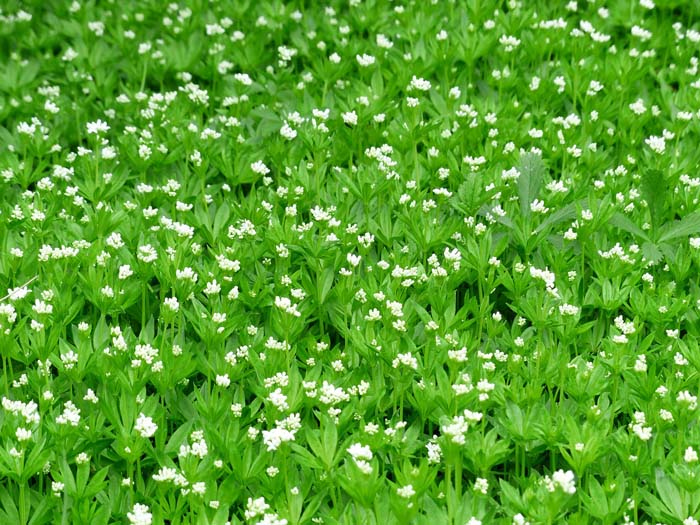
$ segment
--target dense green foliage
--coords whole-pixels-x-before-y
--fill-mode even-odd
[[[686,0],[467,1],[335,1],[223,0],[3,1],[0,16],[0,293],[0,524],[499,525],[604,524],[697,525],[700,519],[699,396],[700,148],[700,6]]]

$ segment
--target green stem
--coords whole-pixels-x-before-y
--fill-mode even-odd
[[[637,485],[637,479],[636,474],[633,478],[633,502],[634,506],[633,511],[633,522],[635,525],[639,523],[638,518],[638,514]]]
[[[145,83],[147,75],[148,69],[148,59],[146,59],[144,66],[141,82],[140,86],[140,90],[142,93],[145,87]]]
[[[8,356],[7,356],[3,353],[2,359],[3,365],[3,372],[5,391],[6,396],[9,392],[9,380],[8,382],[9,375],[9,371]]]
[[[141,471],[141,467],[140,456],[136,461],[136,475],[134,481],[133,479],[133,484],[139,483],[140,485],[142,477]]]
[[[448,521],[449,525],[454,523],[454,506],[453,495],[454,491],[452,490],[451,481],[451,466],[446,464],[445,479],[445,486],[447,503]]]
[[[146,318],[147,286],[145,280],[142,285],[142,302],[141,307],[142,305],[141,322],[141,329],[145,328],[146,322]]]
[[[20,525],[26,525],[28,518],[26,508],[26,492],[25,494],[26,486],[26,482],[19,482],[19,503]]]
[[[457,511],[462,499],[462,458],[461,453],[458,455],[457,462],[455,468],[455,509]]]

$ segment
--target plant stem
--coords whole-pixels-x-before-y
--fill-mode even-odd
[[[19,485],[19,503],[20,525],[26,525],[28,518],[26,510],[26,492],[25,494],[26,486],[26,482],[21,482],[20,480]]]
[[[462,498],[462,458],[461,453],[458,456],[455,469],[455,505],[457,510],[461,502]]]
[[[445,474],[445,484],[447,504],[448,519],[448,523],[451,525],[454,523],[454,492],[452,488],[451,477],[451,466],[447,463]]]

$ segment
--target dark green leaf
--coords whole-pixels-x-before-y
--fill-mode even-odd
[[[537,234],[549,231],[554,226],[562,222],[575,219],[577,215],[577,209],[576,207],[577,203],[571,203],[549,215],[533,232]]]
[[[531,213],[530,206],[532,202],[536,199],[539,193],[543,178],[545,167],[541,157],[533,153],[527,153],[521,156],[519,169],[520,173],[518,180],[518,193],[522,216],[528,217]]]
[[[660,232],[659,238],[659,242],[666,242],[691,235],[696,234],[700,232],[700,212],[693,212],[679,221],[664,225]]]
[[[617,211],[610,220],[609,223],[618,228],[629,233],[646,241],[650,241],[648,235],[639,227],[627,217]]]
[[[674,517],[680,520],[687,518],[686,509],[681,500],[681,495],[678,488],[674,484],[664,473],[662,469],[657,469],[656,474],[656,487],[659,495],[664,504],[671,512]]]
[[[660,261],[663,257],[662,253],[654,243],[650,242],[645,242],[642,246],[642,254],[648,261],[652,262],[656,262]]]
[[[667,183],[662,172],[658,170],[650,170],[642,175],[641,186],[641,192],[643,197],[647,203],[650,212],[652,227],[656,230],[663,223],[663,216],[664,206],[667,190]]]

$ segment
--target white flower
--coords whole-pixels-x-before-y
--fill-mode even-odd
[[[139,246],[137,252],[137,259],[142,262],[149,263],[157,260],[157,253],[155,249],[149,244],[145,245]]]
[[[547,208],[542,200],[535,199],[530,205],[530,208],[533,213],[546,213],[550,210]]]
[[[552,477],[553,482],[561,488],[565,493],[569,494],[573,494],[576,492],[576,488],[574,478],[574,473],[570,470],[566,472],[560,469],[553,474]]]
[[[76,427],[80,420],[80,410],[74,405],[72,401],[67,401],[64,406],[64,410],[62,414],[55,419],[58,424],[69,424],[74,427]]]
[[[646,427],[641,423],[636,423],[631,426],[633,432],[640,440],[644,441],[648,441],[652,436],[652,431],[651,427]]]
[[[404,486],[397,489],[397,494],[401,497],[406,499],[410,498],[416,494],[416,493],[412,485],[408,485]]]
[[[688,409],[692,411],[697,408],[697,396],[692,395],[689,391],[685,390],[678,393],[676,400],[678,402],[687,405]]]
[[[133,508],[131,513],[130,511],[127,515],[130,525],[152,525],[152,515],[148,506],[142,504],[136,503]]]
[[[267,400],[279,410],[281,411],[288,410],[289,406],[287,402],[287,396],[283,394],[280,388],[278,388],[269,394]]]
[[[122,265],[119,267],[118,278],[121,280],[127,279],[128,277],[132,276],[134,272],[133,271],[130,266],[131,265]]]
[[[512,52],[515,48],[519,46],[522,41],[516,37],[508,35],[502,35],[499,39],[499,43],[503,46],[506,52]]]
[[[255,173],[262,175],[266,175],[270,173],[270,169],[261,161],[257,161],[253,163],[252,163],[250,167]]]
[[[18,441],[22,442],[31,439],[32,434],[32,430],[21,427],[18,427],[15,432],[15,435]]]
[[[399,353],[392,363],[392,368],[398,368],[400,364],[417,371],[418,365],[417,359],[413,356],[412,356],[411,352],[408,352],[404,354]]]
[[[573,305],[566,303],[559,306],[559,310],[562,315],[566,315],[573,316],[578,315],[580,308],[574,305]]]
[[[105,133],[110,130],[110,126],[106,123],[99,119],[96,121],[87,123],[87,130],[88,134],[96,134]]]
[[[517,514],[513,516],[512,525],[530,525],[530,522],[526,521],[525,517],[520,513]]]
[[[287,122],[285,122],[280,130],[280,135],[284,138],[288,140],[293,140],[297,135],[297,131],[292,128]]]
[[[265,501],[264,497],[253,499],[249,497],[247,501],[246,509],[244,513],[246,520],[250,520],[255,517],[263,514],[271,507]]]
[[[468,423],[464,416],[458,416],[453,419],[451,423],[442,427],[442,433],[449,437],[450,441],[457,444],[463,445],[466,440],[465,435],[468,430]]]
[[[664,137],[655,136],[651,136],[645,139],[645,144],[647,144],[655,153],[660,154],[664,154],[666,146]]]
[[[275,428],[269,431],[263,431],[263,442],[267,448],[268,451],[275,451],[284,442],[293,441],[295,437],[294,433],[289,430],[282,428]]]
[[[474,490],[483,494],[487,494],[488,490],[489,484],[487,479],[478,477],[475,481],[474,484]]]
[[[636,37],[643,41],[647,41],[652,37],[652,33],[649,31],[636,25],[634,25],[631,30],[631,34]]]
[[[158,428],[151,417],[147,416],[142,413],[140,413],[137,419],[134,429],[141,437],[145,438],[149,438],[154,435]]]
[[[34,304],[31,308],[38,314],[45,314],[47,315],[53,313],[53,307],[50,303],[46,303],[46,302],[39,299],[36,299]]]
[[[408,92],[414,89],[421,91],[429,91],[431,88],[431,84],[429,81],[422,78],[419,78],[413,75],[412,80],[407,88]]]
[[[354,111],[351,112],[346,112],[342,114],[342,116],[344,123],[353,126],[357,124],[358,120],[357,113]]]
[[[629,105],[630,110],[637,115],[641,115],[645,113],[647,111],[647,107],[644,104],[644,102],[642,98],[638,99],[633,103]]]
[[[356,55],[356,59],[359,65],[363,67],[367,67],[373,65],[375,62],[375,57],[367,54],[359,55],[360,54]]]
[[[368,461],[373,458],[373,453],[368,445],[364,446],[359,443],[355,443],[348,447],[347,452],[356,460],[360,459]]]
[[[426,446],[428,458],[428,463],[433,464],[440,463],[442,456],[442,451],[439,444],[435,442],[427,442]]]
[[[248,86],[252,85],[253,82],[251,77],[246,73],[237,73],[234,75],[234,79],[244,85]]]
[[[389,49],[393,47],[393,42],[386,37],[386,36],[382,34],[378,34],[376,37],[376,43],[378,47],[386,49]]]
[[[180,307],[178,299],[175,297],[164,298],[164,307],[169,310],[173,312],[175,312],[179,311],[179,307]]]

